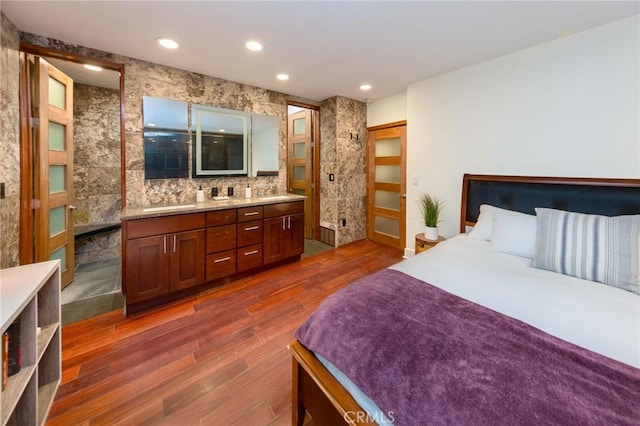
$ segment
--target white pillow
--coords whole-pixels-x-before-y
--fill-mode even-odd
[[[501,208],[486,204],[480,205],[480,213],[477,221],[473,228],[468,235],[471,238],[479,240],[490,241],[493,233],[493,216],[496,214],[505,214],[527,216],[535,217],[535,216]]]
[[[496,212],[498,213],[493,215],[493,230],[491,240],[491,248],[496,251],[514,255],[531,259],[534,257],[536,245],[536,237],[537,223],[536,216],[523,214],[508,214]]]

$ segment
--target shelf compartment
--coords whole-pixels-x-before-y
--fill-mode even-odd
[[[50,342],[47,346],[38,364],[38,387],[37,391],[38,405],[38,425],[44,424],[45,421],[54,399],[56,391],[61,381],[61,356],[60,333],[59,327],[48,327],[48,330],[53,330]]]
[[[2,392],[2,418],[5,419],[9,418],[9,414],[16,411],[18,408],[21,396],[27,392],[26,390],[32,377],[36,367],[34,363],[30,365],[23,366],[18,373],[9,377],[8,384],[6,388]]]
[[[55,334],[59,327],[59,323],[54,323],[56,324],[51,324],[41,327],[40,333],[37,334],[37,360],[40,361],[45,350],[50,343]]]

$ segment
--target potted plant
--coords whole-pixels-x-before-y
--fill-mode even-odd
[[[420,196],[419,205],[422,215],[425,227],[425,238],[429,240],[438,240],[438,230],[437,226],[440,221],[439,218],[443,208],[443,202],[436,197],[425,193]]]

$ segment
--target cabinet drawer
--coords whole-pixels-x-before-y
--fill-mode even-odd
[[[238,213],[237,222],[244,222],[257,220],[263,218],[263,206],[254,206],[252,207],[238,208]]]
[[[264,217],[267,218],[300,213],[304,213],[304,201],[297,201],[293,202],[282,203],[266,205],[264,207]]]
[[[257,267],[261,266],[263,263],[263,256],[262,243],[253,245],[237,249],[237,268],[238,272],[248,270]]]
[[[234,274],[236,271],[236,250],[228,250],[220,253],[212,254],[206,256],[206,281],[209,281]]]
[[[261,243],[263,238],[263,220],[255,220],[257,221],[246,222],[238,224],[237,235],[237,247],[243,247],[249,245]]]
[[[206,213],[206,226],[213,226],[229,224],[236,223],[236,209],[228,209],[226,210],[212,211]]]
[[[132,239],[157,235],[191,230],[200,228],[204,228],[205,218],[204,213],[187,214],[175,215],[151,218],[130,220],[126,221],[126,225],[127,239]]]
[[[207,254],[232,249],[236,247],[236,224],[228,225],[206,228],[206,250]]]

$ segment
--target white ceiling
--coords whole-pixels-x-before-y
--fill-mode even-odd
[[[1,0],[1,9],[20,30],[53,38],[67,42],[269,89],[317,101],[336,95],[357,99],[375,99],[401,92],[411,83],[577,32],[640,13],[639,1],[472,1],[275,1],[45,1],[23,1]],[[181,45],[177,51],[170,51],[157,46],[155,39],[161,36],[171,37]],[[257,39],[266,46],[261,53],[250,52],[243,45],[250,39]],[[276,80],[275,75],[282,72],[292,76],[286,83]],[[358,90],[361,83],[370,83],[373,87],[368,93]]]

